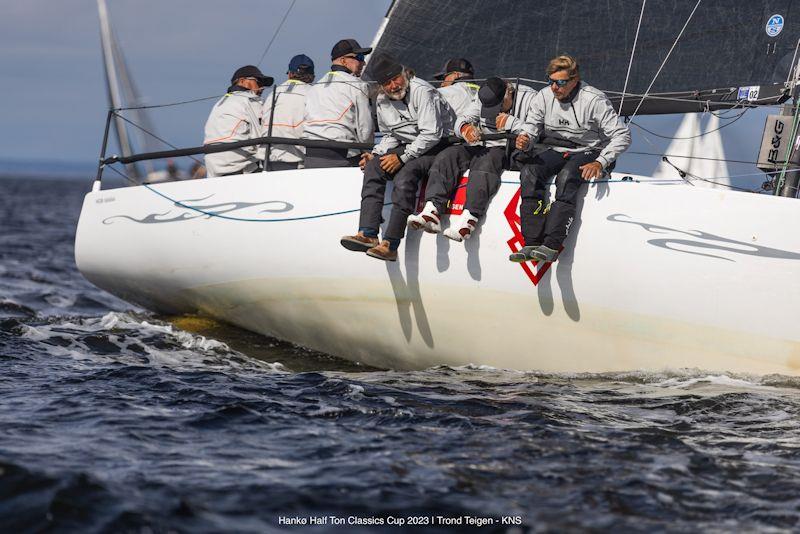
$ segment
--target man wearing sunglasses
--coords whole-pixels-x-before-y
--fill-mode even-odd
[[[233,75],[227,92],[213,107],[205,126],[204,145],[253,139],[262,136],[261,120],[262,110],[261,94],[264,88],[272,85],[273,78],[265,75],[255,66],[249,65],[237,69]],[[223,152],[205,155],[205,165],[209,177],[231,175],[256,172],[261,169],[257,145]]]
[[[455,117],[452,110],[436,89],[426,82],[412,75],[400,63],[386,55],[375,58],[370,64],[370,75],[381,87],[377,102],[377,121],[383,136],[378,144],[361,160],[364,173],[359,229],[358,234],[342,237],[340,241],[343,247],[351,251],[366,252],[369,256],[386,261],[396,261],[398,248],[405,233],[407,218],[414,210],[418,185],[427,175],[435,158],[447,145],[446,137],[451,134]],[[381,241],[378,240],[387,183],[390,179],[393,183],[391,214]]]
[[[628,127],[620,123],[619,118],[605,94],[580,80],[578,65],[574,58],[564,55],[551,60],[547,69],[549,86],[536,94],[521,133],[516,140],[516,148],[529,154],[520,174],[521,192],[521,226],[526,246],[509,257],[512,262],[536,261],[555,262],[575,216],[578,191],[582,181],[598,179],[631,143],[631,136]],[[556,175],[555,201],[548,206],[549,180]],[[535,154],[531,152],[533,141],[551,147],[544,150],[536,149]],[[513,124],[509,129],[517,131]]]
[[[368,84],[360,79],[365,63],[365,56],[373,49],[361,47],[355,39],[344,39],[335,44],[331,52],[332,64],[330,71],[312,86],[306,98],[303,139],[364,143],[372,143],[374,139],[374,127],[370,105]],[[356,149],[343,149],[307,147],[304,168],[339,167],[357,166],[361,158],[361,151]]]

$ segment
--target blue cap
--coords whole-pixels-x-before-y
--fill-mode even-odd
[[[300,54],[295,56],[290,60],[288,68],[288,72],[298,73],[299,72],[310,74],[314,74],[314,63],[312,59],[306,55]]]

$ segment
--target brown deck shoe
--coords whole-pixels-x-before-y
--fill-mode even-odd
[[[363,232],[358,232],[357,234],[349,236],[343,236],[340,240],[341,245],[348,250],[358,252],[365,252],[374,247],[379,246],[379,241],[377,237],[369,237],[364,235]]]
[[[369,249],[366,253],[369,256],[386,261],[396,261],[398,254],[396,250],[391,250],[389,241],[383,240],[380,244]]]

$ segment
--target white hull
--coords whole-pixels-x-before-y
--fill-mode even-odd
[[[620,182],[591,186],[587,191],[561,257],[548,271],[531,276],[507,259],[515,234],[506,214],[518,190],[518,173],[507,172],[480,233],[464,245],[440,237],[410,231],[397,263],[385,263],[341,248],[338,237],[356,231],[358,212],[292,221],[285,220],[353,210],[360,204],[361,173],[356,169],[321,169],[228,177],[99,191],[86,195],[76,238],[76,259],[80,270],[91,282],[129,301],[157,311],[203,313],[264,334],[379,367],[408,368],[475,363],[507,368],[561,372],[594,372],[693,367],[712,371],[800,375],[800,204],[791,199],[686,186]],[[256,222],[210,217],[176,205],[154,192],[229,217],[282,221]]]

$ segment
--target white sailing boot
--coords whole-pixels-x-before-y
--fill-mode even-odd
[[[452,226],[444,231],[444,235],[449,239],[460,242],[470,238],[473,233],[477,229],[478,219],[465,209],[462,214],[457,224]]]
[[[441,230],[441,223],[439,214],[437,209],[432,202],[428,201],[421,212],[415,215],[413,214],[407,218],[407,226],[412,229],[417,230],[422,229],[429,233],[439,233]]]

